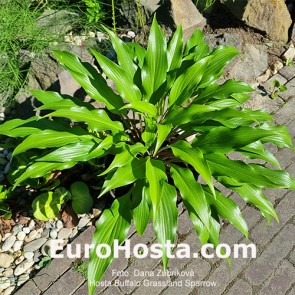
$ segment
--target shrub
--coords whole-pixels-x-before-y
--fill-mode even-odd
[[[154,230],[159,243],[166,244],[166,240],[175,241],[177,226],[177,196],[181,197],[201,242],[218,246],[221,218],[226,219],[248,237],[247,225],[237,204],[217,190],[217,184],[237,192],[244,201],[257,207],[268,220],[278,217],[271,203],[263,193],[263,188],[295,188],[295,180],[281,168],[276,158],[263,144],[270,143],[280,147],[292,147],[292,142],[286,127],[272,125],[272,116],[265,112],[241,108],[253,89],[242,81],[229,80],[219,85],[217,81],[223,74],[223,68],[238,52],[234,47],[218,46],[212,52],[204,42],[202,31],[196,30],[187,43],[183,44],[181,26],[177,30],[168,45],[164,35],[154,18],[147,49],[133,43],[124,43],[112,32],[108,30],[118,59],[118,65],[96,51],[92,51],[104,73],[115,82],[117,92],[113,91],[99,72],[89,64],[81,61],[72,53],[55,51],[54,55],[93,99],[105,104],[106,109],[96,109],[90,104],[69,96],[47,91],[30,91],[43,105],[38,109],[51,111],[46,115],[25,120],[11,120],[0,126],[0,134],[22,138],[12,153],[14,157],[29,151],[28,164],[19,173],[14,184],[14,188],[29,179],[47,176],[53,171],[68,169],[79,163],[102,157],[110,163],[100,175],[105,178],[99,198],[108,193],[114,197],[111,208],[105,209],[96,226],[93,243],[113,246],[115,238],[121,243],[126,239],[132,217],[138,234],[142,236],[151,217],[154,225]],[[93,295],[95,282],[101,279],[112,258],[99,259],[93,251],[88,270],[89,292]],[[262,164],[253,163],[248,159],[259,159],[273,166],[272,170]],[[240,154],[246,161],[231,159],[232,151]],[[168,262],[166,253],[163,248],[163,264],[165,269]]]

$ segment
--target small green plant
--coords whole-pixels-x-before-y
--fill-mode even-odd
[[[33,200],[32,206],[35,218],[42,220],[48,220],[57,217],[61,209],[62,205],[70,200],[72,204],[74,211],[78,214],[83,214],[89,212],[93,206],[93,199],[89,192],[88,186],[83,182],[79,181],[75,182],[71,185],[70,191],[62,187],[59,187],[53,191],[48,191],[40,195]]]
[[[219,243],[219,235],[222,219],[226,219],[248,238],[247,224],[237,204],[217,190],[217,184],[237,192],[242,200],[257,207],[268,221],[272,218],[278,219],[275,209],[263,192],[263,188],[280,188],[295,189],[295,181],[286,171],[282,170],[276,158],[263,144],[270,143],[280,147],[294,147],[286,126],[275,126],[271,115],[263,111],[240,108],[250,97],[251,87],[245,83],[231,79],[221,84],[216,81],[224,74],[223,69],[238,52],[235,48],[228,46],[218,46],[212,52],[204,40],[203,33],[198,29],[184,45],[182,35],[182,28],[178,27],[169,44],[155,18],[151,27],[147,49],[133,43],[125,43],[108,29],[112,43],[117,55],[118,65],[93,49],[92,52],[105,75],[116,83],[117,93],[110,88],[101,74],[90,64],[82,61],[74,54],[62,51],[54,51],[55,57],[93,99],[105,104],[105,109],[95,109],[92,104],[56,92],[31,90],[31,92],[42,105],[37,110],[48,112],[44,115],[24,120],[12,120],[0,125],[0,134],[21,139],[13,152],[13,158],[31,152],[26,158],[28,162],[15,179],[14,188],[31,179],[46,178],[54,171],[60,171],[101,158],[105,159],[104,171],[100,175],[104,180],[98,199],[105,195],[112,201],[111,207],[104,210],[96,225],[93,241],[94,246],[108,244],[112,250],[116,239],[121,245],[125,240],[133,218],[138,235],[142,236],[151,218],[158,242],[163,246],[169,241],[173,244],[175,240],[178,220],[177,197],[181,198],[202,244],[211,243],[216,247]],[[96,284],[102,277],[113,258],[113,251],[108,258],[99,258],[93,250],[88,268],[89,295],[94,293]],[[162,261],[165,269],[168,263],[167,249],[163,247]],[[233,152],[243,155],[247,161],[230,159]],[[248,159],[262,159],[268,166],[254,163]]]
[[[272,99],[276,99],[279,95],[280,93],[285,92],[288,90],[287,86],[284,85],[279,82],[279,81],[275,79],[271,81],[271,85],[272,91],[270,95]]]
[[[289,58],[287,58],[285,62],[285,65],[290,67],[293,66],[294,66],[293,59]]]
[[[83,0],[83,1],[87,7],[86,14],[87,18],[89,23],[97,23],[101,21],[105,16],[105,14],[102,9],[100,2],[101,1],[93,0]]]
[[[75,262],[73,265],[73,269],[79,273],[87,280],[87,276],[88,264],[86,261],[81,261],[79,262]]]
[[[51,264],[52,260],[49,256],[45,256],[39,261],[38,266],[41,268],[49,268],[50,264]]]
[[[216,0],[196,0],[196,5],[201,11],[202,12],[206,12],[206,10],[207,10],[215,4]]]
[[[4,185],[0,185],[0,216],[4,216],[3,215],[8,218],[11,214],[11,213],[8,203],[7,205],[7,201],[11,196],[11,187],[7,189]]]
[[[38,27],[37,23],[37,19],[39,15],[39,11],[32,11],[28,2],[19,0],[5,0],[1,2],[0,9],[0,78],[0,107],[4,105],[8,105],[18,91],[26,82],[26,75],[29,67],[29,63],[33,58],[33,56],[41,52],[52,40],[50,35],[46,29]]]

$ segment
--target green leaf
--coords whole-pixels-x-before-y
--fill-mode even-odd
[[[65,110],[58,110],[51,113],[46,117],[63,117],[68,118],[75,122],[86,122],[91,130],[98,132],[99,131],[103,131],[110,130],[114,132],[125,131],[121,122],[111,120],[105,111],[100,109],[91,111],[83,107],[73,107]]]
[[[222,70],[229,61],[238,54],[239,54],[239,52],[236,48],[229,46],[217,46],[210,55],[212,57],[209,62],[206,72],[203,76],[199,87],[203,88],[208,85],[217,80],[222,74]]]
[[[262,166],[253,164],[247,164],[241,161],[237,161],[231,160],[220,154],[208,154],[204,156],[214,176],[226,176],[230,177],[239,182],[251,184],[261,188],[295,188],[295,180],[286,172],[282,170],[271,170]]]
[[[169,104],[168,102],[169,107],[175,104],[178,106],[186,102],[190,98],[192,94],[198,86],[206,70],[207,65],[211,58],[211,56],[202,59],[184,71],[176,80],[171,89],[169,99]]]
[[[148,102],[155,91],[165,82],[166,78],[166,74],[168,65],[167,54],[167,45],[165,37],[160,27],[157,22],[155,17],[154,17],[150,32],[147,51],[144,60],[144,62],[141,73],[142,82],[142,86],[144,90],[144,100]]]
[[[167,183],[163,181],[161,189],[161,193],[159,196],[159,204],[157,210],[153,215],[154,229],[159,243],[164,246],[169,240],[173,244],[175,240],[177,228],[177,224],[178,212],[176,204],[177,198],[177,193],[175,188]],[[167,251],[165,247],[162,248],[163,253],[162,260],[164,269],[166,269],[168,262]]]
[[[209,186],[213,194],[214,196],[215,192],[211,173],[209,166],[205,159],[204,159],[202,151],[199,148],[195,147],[193,148],[188,142],[184,141],[178,141],[178,142],[172,145],[171,148],[174,155],[178,158],[194,167],[195,171],[200,174]]]
[[[278,168],[281,169],[280,163],[278,161],[274,155],[269,151],[265,149],[263,145],[260,141],[257,141],[252,143],[237,150],[238,151],[243,155],[251,159],[261,159],[266,161],[272,164]]]
[[[109,78],[113,80],[119,93],[122,97],[124,99],[129,102],[140,101],[142,96],[140,91],[136,85],[135,85],[131,79],[129,79],[124,69],[113,62],[106,57],[96,51],[92,49],[91,51],[104,72]]]
[[[180,25],[175,32],[170,42],[169,43],[167,51],[168,65],[168,70],[171,71],[176,69],[180,67],[182,59],[183,39],[182,41],[183,35],[182,26]]]
[[[210,233],[210,226],[209,222],[210,216],[210,210],[202,187],[195,179],[192,172],[189,169],[180,167],[172,164],[170,171],[175,185],[178,189],[184,202],[186,207],[191,207],[191,211],[195,211],[206,228]]]
[[[46,221],[47,220],[53,219],[58,216],[59,213],[61,209],[62,204],[66,202],[70,195],[69,191],[68,191],[64,188],[60,188],[52,192],[50,191],[42,194],[35,198],[32,204],[33,211],[34,213],[34,217],[40,220]]]
[[[145,130],[142,134],[142,140],[145,142],[145,146],[148,148],[153,144],[156,139],[156,127],[152,119],[153,118],[145,118]]]
[[[272,204],[267,197],[263,194],[262,189],[254,185],[239,182],[231,178],[227,177],[221,177],[220,176],[219,181],[227,187],[239,193],[239,194],[244,201],[257,207],[261,212],[263,214],[272,216],[278,221],[278,217]]]
[[[111,37],[112,45],[117,55],[117,58],[120,66],[124,69],[130,80],[133,80],[133,78],[137,69],[136,65],[133,62],[132,53],[130,49],[125,42],[124,42],[119,38],[117,37],[115,33],[108,29],[104,26],[104,28],[110,36]]]
[[[59,163],[43,162],[36,162],[29,166],[24,173],[23,172],[19,178],[18,178],[13,187],[13,189],[21,183],[30,178],[36,178],[43,177],[47,175],[53,171],[69,169],[76,165],[76,162]]]
[[[104,210],[101,216],[96,224],[96,230],[93,236],[92,243],[95,249],[100,245],[104,244],[109,246],[111,250],[111,255],[106,258],[99,258],[93,249],[91,253],[88,269],[88,290],[90,295],[94,294],[96,283],[100,281],[104,274],[107,268],[113,259],[114,255],[113,251],[114,247],[114,240],[117,239],[120,246],[123,243],[127,236],[130,227],[131,219],[131,214],[130,209],[131,206],[130,195],[128,194],[113,201],[112,208]],[[100,253],[105,254],[105,250],[103,248]]]
[[[88,139],[92,138],[88,135],[79,136],[75,134],[67,132],[59,132],[51,130],[44,130],[44,131],[33,134],[29,136],[25,139],[14,149],[13,156],[34,148],[43,149],[47,148],[64,146],[64,145],[78,142],[84,139]]]
[[[126,164],[125,166],[117,168],[116,172],[114,173],[109,173],[103,185],[103,189],[99,196],[100,197],[109,191],[116,188],[120,187],[125,186],[145,177],[145,159],[141,158],[139,159],[134,158],[131,162]]]
[[[132,109],[141,113],[146,113],[150,116],[152,117],[156,117],[157,115],[157,108],[153,105],[147,102],[143,101],[135,101],[137,102],[132,102],[129,104],[127,104],[123,107],[120,109],[128,109],[126,108]]]
[[[241,212],[239,208],[235,202],[229,198],[228,198],[223,195],[218,191],[216,191],[216,198],[214,198],[211,192],[212,191],[209,191],[207,187],[203,186],[203,187],[206,197],[207,200],[210,205],[215,207],[219,215],[226,219],[244,234],[247,239],[248,237],[248,229],[246,221],[245,221]]]
[[[156,145],[153,156],[155,156],[160,148],[161,148],[162,144],[163,144],[167,137],[170,133],[173,127],[173,125],[172,124],[166,125],[158,124],[157,127],[158,128],[157,135],[157,140]]]
[[[225,127],[217,127],[213,129],[207,133],[203,135],[198,137],[192,145],[194,147],[198,147],[207,153],[210,152],[218,151],[218,153],[226,153],[248,145],[259,140],[263,142],[271,142],[280,146],[281,147],[291,147],[292,143],[291,139],[285,128],[278,127],[274,126],[268,130],[262,128],[254,127],[243,126],[232,129]]]
[[[163,184],[167,179],[166,170],[163,162],[159,160],[154,160],[149,157],[148,158],[146,164],[146,175],[147,181],[149,184],[149,193],[152,205],[153,213],[154,216],[156,216],[162,192]]]
[[[89,212],[93,206],[93,199],[91,195],[90,194],[88,186],[85,183],[81,181],[77,181],[77,182],[72,183],[70,189],[72,196],[72,206],[74,210],[77,214],[84,214]]]
[[[139,236],[142,236],[148,224],[150,217],[149,199],[148,190],[146,186],[144,185],[143,181],[137,181],[133,190],[132,191],[132,195],[133,213],[133,217],[136,230]]]
[[[115,157],[110,165],[104,172],[100,174],[100,176],[104,175],[108,173],[114,169],[119,167],[123,167],[132,161],[138,153],[144,153],[146,150],[146,148],[139,142],[134,145],[130,146],[131,145],[126,145],[122,148],[122,152],[116,154]]]

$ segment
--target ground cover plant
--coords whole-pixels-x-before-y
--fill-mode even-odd
[[[226,219],[248,237],[247,224],[237,204],[221,192],[216,186],[220,185],[237,192],[246,203],[256,206],[267,220],[278,217],[270,201],[263,193],[263,188],[295,188],[295,181],[286,171],[282,170],[278,161],[264,144],[269,143],[281,147],[293,147],[291,139],[286,126],[275,126],[271,115],[265,112],[242,108],[243,103],[248,100],[253,89],[245,83],[231,79],[221,84],[217,83],[226,64],[239,53],[235,48],[228,46],[218,46],[212,52],[205,42],[201,31],[197,30],[184,45],[182,37],[182,28],[178,27],[169,44],[155,18],[151,28],[147,50],[136,43],[125,43],[107,29],[117,56],[118,64],[94,50],[92,52],[102,70],[116,85],[116,93],[109,87],[101,73],[91,65],[80,60],[74,54],[63,51],[54,51],[54,56],[84,89],[91,98],[105,104],[105,109],[95,109],[93,105],[70,96],[48,91],[32,90],[31,92],[42,105],[39,109],[42,115],[25,120],[15,119],[0,125],[0,135],[12,137],[17,143],[13,153],[13,159],[17,164],[22,154],[26,159],[26,164],[15,169],[13,188],[40,179],[46,183],[53,171],[63,171],[79,164],[92,162],[97,159],[103,159],[103,172],[97,172],[98,179],[104,179],[98,198],[107,195],[112,205],[104,211],[97,223],[93,239],[93,244],[108,244],[112,247],[116,238],[122,244],[126,238],[133,218],[138,235],[142,235],[151,218],[158,242],[163,245],[168,241],[175,242],[177,226],[177,199],[182,200],[202,244],[209,243],[218,246],[221,220]],[[93,252],[89,262],[88,271],[89,293],[94,294],[95,282],[99,281],[113,258],[100,258]],[[167,267],[168,262],[167,253],[163,247],[163,267]],[[235,160],[230,156],[234,152],[240,154],[246,160]]]

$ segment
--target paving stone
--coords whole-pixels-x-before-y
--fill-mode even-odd
[[[85,280],[83,276],[79,273],[76,271],[72,269],[68,271],[63,275],[47,290],[42,294],[47,295],[66,294],[70,294],[73,293],[83,284]]]
[[[131,294],[134,295],[157,295],[161,293],[163,289],[164,289],[168,286],[171,281],[171,279],[169,275],[163,274],[158,275],[158,271],[164,270],[163,269],[161,265],[154,270],[154,276],[149,276],[145,278],[144,279],[141,283],[141,285]]]
[[[280,92],[279,95],[284,101],[288,101],[292,98],[294,97],[295,85],[295,78],[291,79],[293,80],[288,81],[285,85],[286,86],[288,90],[285,92]]]
[[[147,271],[151,270],[156,267],[156,266],[160,261],[160,260],[147,257],[147,258],[140,259],[136,258],[132,265],[125,270],[128,271],[129,275],[128,276],[128,281],[132,282],[134,282],[127,285],[120,287],[121,291],[125,294],[129,294],[135,289],[137,284],[139,284],[144,278],[145,277],[138,276],[136,275],[138,270],[143,271]],[[121,276],[117,279],[121,282],[126,280],[126,276]]]
[[[295,265],[295,247],[291,252],[289,256],[289,261]]]
[[[295,153],[289,148],[281,148],[275,155],[280,164],[282,169],[287,169],[285,168],[291,164],[289,163],[294,163],[295,157]]]
[[[140,243],[141,244],[146,244],[150,243],[154,241],[156,236],[155,235],[152,223],[149,223],[144,233],[141,237],[136,233],[133,235],[130,241],[131,243],[131,250],[133,246]]]
[[[201,247],[200,241],[199,240],[195,231],[194,231],[181,243],[184,243],[190,246],[190,249],[192,253],[196,253],[200,251]],[[168,265],[168,269],[172,271],[179,270],[181,269],[193,259],[191,258],[184,258],[180,259],[174,258],[176,259],[170,259]],[[175,252],[176,251],[172,252],[175,253]]]
[[[234,285],[230,288],[228,293],[225,294],[229,295],[234,295],[239,294],[248,295],[252,295],[252,287],[246,282],[240,279],[236,281]]]
[[[265,196],[270,200],[272,204],[275,204],[276,201],[283,198],[289,191],[290,190],[284,189],[264,189],[263,191]]]
[[[180,235],[184,235],[189,233],[192,229],[193,231],[193,224],[191,220],[187,211],[185,211],[179,216],[178,221],[178,228],[177,230]]]
[[[268,92],[269,93],[271,93],[273,90],[273,86],[272,84],[274,80],[280,81],[279,82],[280,84],[284,84],[288,82],[288,80],[279,73],[277,73],[264,83],[263,86]]]
[[[287,224],[284,228],[276,238],[272,242],[268,248],[263,252],[245,272],[245,276],[249,281],[252,285],[259,285],[263,283],[270,275],[276,267],[278,263],[286,257],[293,247],[295,240],[295,226],[291,224]]]
[[[104,291],[100,294],[107,295],[123,295],[123,294],[119,289],[119,288],[115,286],[111,286],[109,287]]]
[[[225,260],[221,263],[219,267],[215,269],[213,273],[208,277],[206,279],[207,281],[216,282],[216,286],[212,287],[199,287],[198,289],[199,293],[197,294],[203,295],[222,294],[225,290],[228,284],[233,281],[251,259],[249,258],[241,258],[243,257],[232,259],[232,268],[231,270],[228,264]]]
[[[284,106],[276,113],[274,117],[276,124],[280,125],[284,125],[285,124],[289,121],[294,119],[295,115],[295,95],[288,100],[288,103],[284,104]],[[293,93],[295,93],[294,90]]]
[[[165,295],[180,295],[178,294],[185,295],[190,294],[192,290],[192,288],[190,284],[192,282],[201,282],[209,273],[211,269],[211,268],[210,264],[206,261],[202,259],[198,258],[199,259],[195,259],[182,271],[186,272],[192,272],[192,277],[191,275],[179,276],[175,281],[174,285],[169,286],[162,294]]]
[[[273,218],[269,225],[265,219],[259,224],[255,227],[251,233],[251,237],[254,239],[255,243],[264,246],[270,241],[273,237],[286,223],[294,215],[295,209],[295,192],[291,190],[277,206],[276,211],[280,222],[278,223]]]
[[[22,287],[17,291],[13,294],[18,295],[29,295],[27,294],[33,295],[37,295],[41,294],[41,289],[40,291],[34,283],[35,282],[29,281]]]
[[[295,66],[285,66],[284,68],[279,71],[279,73],[283,76],[288,80],[290,80],[295,77]]]
[[[276,294],[286,294],[286,293],[291,286],[295,281],[295,269],[293,265],[289,262],[285,260],[275,272],[273,276],[272,276],[261,290],[259,294],[261,295]]]
[[[66,249],[61,252],[64,256],[66,258],[59,259],[53,259],[48,269],[42,269],[33,279],[37,286],[40,290],[44,291],[64,273],[71,267],[71,265],[75,260],[75,258],[71,259],[66,257]],[[94,227],[89,227],[82,233],[78,236],[78,238],[73,241],[72,244],[73,247],[78,244],[84,245],[88,243],[91,243],[92,236],[94,229]]]

